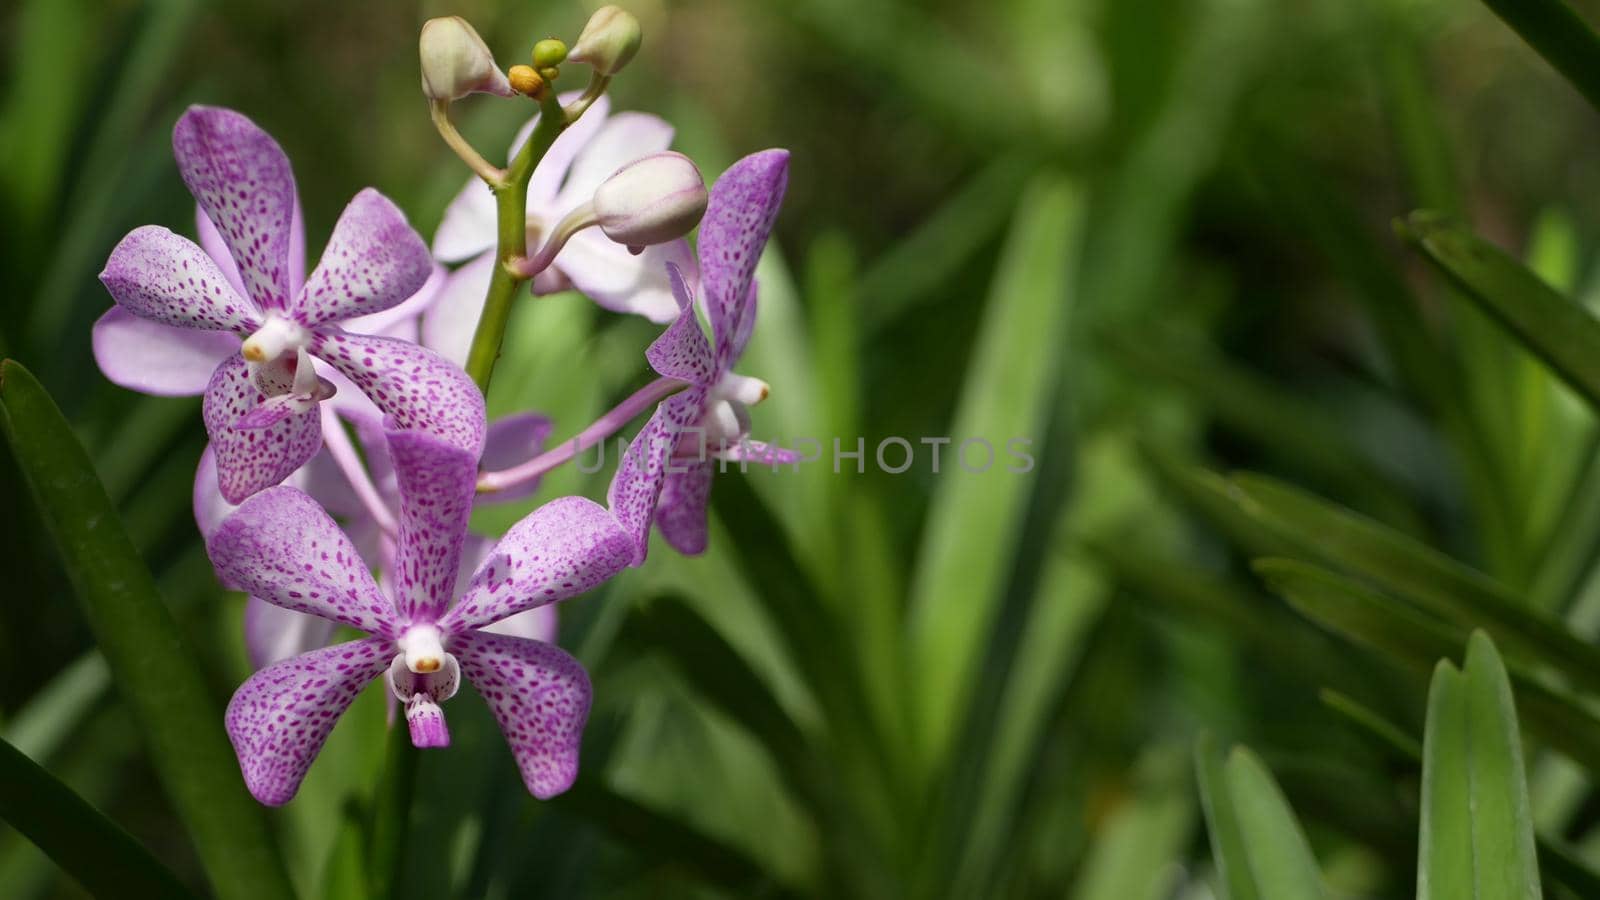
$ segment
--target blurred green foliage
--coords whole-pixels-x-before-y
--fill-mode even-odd
[[[647,41],[613,91],[620,106],[663,114],[709,176],[746,151],[777,145],[793,150],[790,194],[762,274],[761,323],[743,369],[773,384],[757,432],[866,441],[870,464],[718,479],[711,553],[689,561],[658,547],[648,566],[563,609],[562,641],[593,670],[597,698],[578,787],[549,804],[527,798],[487,712],[472,700],[451,705],[453,747],[423,755],[400,896],[1233,897],[1410,897],[1437,853],[1509,852],[1501,868],[1555,896],[1592,897],[1600,858],[1600,728],[1593,711],[1600,604],[1600,424],[1596,420],[1600,121],[1583,97],[1600,65],[1583,55],[1594,4],[1506,3],[1558,73],[1488,8],[1465,0],[998,0],[639,1]],[[220,703],[245,674],[237,598],[217,589],[190,517],[189,483],[204,440],[196,401],[137,397],[103,382],[89,354],[89,326],[110,302],[94,277],[117,238],[144,222],[186,230],[193,209],[170,161],[169,127],[189,102],[238,107],[279,139],[295,164],[313,249],[360,187],[379,187],[428,235],[467,173],[433,134],[416,81],[415,31],[431,15],[465,15],[509,66],[545,35],[575,36],[589,9],[570,4],[24,0],[1,11],[0,350],[33,370],[69,418]],[[207,887],[198,852],[120,701],[9,451],[0,451],[0,736],[123,827],[196,891]],[[651,328],[564,296],[518,310],[490,410],[539,409],[566,435],[640,382]],[[384,753],[382,697],[368,690],[336,732],[294,803],[270,817],[301,896],[367,897],[370,808]],[[923,437],[1031,438],[1032,472],[932,470]],[[78,896],[83,890],[16,832],[0,831],[0,882],[7,897]],[[458,108],[463,132],[493,156],[532,110],[478,97]],[[1502,804],[1462,823],[1464,746],[1493,749],[1480,764]],[[499,528],[558,492],[601,493],[605,476],[565,471],[527,504],[480,515]],[[870,448],[897,434],[919,450],[906,474],[874,470]]]

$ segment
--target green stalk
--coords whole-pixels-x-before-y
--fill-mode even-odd
[[[546,91],[541,100],[541,115],[533,133],[520,149],[499,184],[492,185],[497,207],[497,253],[500,265],[495,267],[481,318],[473,339],[465,369],[485,395],[501,348],[514,301],[525,279],[507,265],[515,258],[528,256],[526,237],[526,198],[531,175],[557,137],[570,124],[553,88]]]
[[[369,862],[369,894],[373,897],[391,897],[402,878],[405,861],[406,842],[409,834],[409,812],[415,789],[419,752],[411,743],[408,727],[403,720],[403,711],[397,711],[396,721],[390,729],[382,779],[373,802]]]

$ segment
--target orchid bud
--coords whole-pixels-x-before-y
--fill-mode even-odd
[[[634,57],[641,43],[642,33],[638,20],[630,13],[614,5],[607,5],[597,10],[590,18],[568,56],[569,60],[590,64],[598,75],[609,77],[616,74]]]
[[[592,206],[598,226],[613,241],[633,248],[663,243],[685,235],[699,222],[706,209],[708,196],[701,174],[690,159],[679,153],[667,151],[650,155],[622,167],[598,187],[593,195]]]
[[[423,91],[430,100],[453,101],[473,92],[483,92],[512,97],[512,90],[506,76],[497,66],[487,45],[467,21],[457,16],[430,19],[424,23],[419,40]]]

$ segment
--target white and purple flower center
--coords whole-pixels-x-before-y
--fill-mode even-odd
[[[770,394],[770,386],[762,380],[729,372],[712,387],[707,396],[706,411],[700,426],[704,431],[707,445],[713,447],[735,444],[749,433],[751,426],[749,407],[757,405]]]

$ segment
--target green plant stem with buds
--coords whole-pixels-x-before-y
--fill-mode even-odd
[[[480,320],[475,333],[465,368],[468,374],[486,396],[495,363],[499,356],[514,300],[526,279],[508,264],[528,254],[526,235],[526,198],[531,175],[557,137],[570,123],[552,85],[540,98],[541,112],[538,124],[497,183],[491,182],[497,208],[499,265],[495,267]]]

